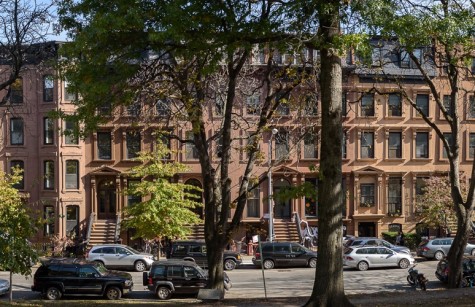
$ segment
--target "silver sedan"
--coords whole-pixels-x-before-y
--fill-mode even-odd
[[[404,253],[399,253],[386,247],[358,247],[356,248],[348,248],[346,249],[343,257],[344,265],[349,267],[356,268],[361,271],[365,271],[369,268],[378,267],[398,267],[406,269],[416,261],[411,255]]]

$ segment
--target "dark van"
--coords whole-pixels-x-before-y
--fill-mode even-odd
[[[255,256],[252,260],[254,265],[261,266],[261,261],[263,261],[263,267],[266,269],[271,269],[275,267],[288,267],[292,266],[297,267],[308,267],[315,268],[317,263],[317,253],[310,250],[300,244],[292,242],[261,242],[262,256],[258,246],[256,250]]]

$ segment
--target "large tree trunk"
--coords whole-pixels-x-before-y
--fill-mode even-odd
[[[305,306],[352,306],[344,292],[342,253],[342,223],[343,201],[341,160],[342,154],[342,130],[341,115],[342,79],[341,58],[330,48],[333,38],[340,34],[339,23],[339,1],[331,1],[319,7],[320,17],[320,29],[324,47],[321,51],[321,75],[320,80],[322,107],[322,132],[320,172],[318,187],[318,204],[319,227],[318,256],[316,274],[312,295]]]

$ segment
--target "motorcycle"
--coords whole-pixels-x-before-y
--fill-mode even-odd
[[[407,280],[410,285],[415,287],[419,286],[423,291],[425,291],[428,280],[424,275],[423,273],[419,273],[417,269],[415,269],[416,264],[413,265],[413,266],[408,269],[409,276],[408,274],[407,279]]]
[[[468,287],[472,288],[475,287],[475,273],[471,272],[466,272],[468,273],[463,273],[463,275],[461,283],[461,287]]]

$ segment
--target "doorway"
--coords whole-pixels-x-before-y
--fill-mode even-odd
[[[116,188],[114,179],[105,179],[100,181],[98,185],[98,195],[97,193],[98,201],[98,219],[116,219]]]
[[[358,225],[358,236],[361,237],[376,237],[376,227],[374,222],[360,222]]]
[[[274,218],[286,219],[290,219],[291,215],[291,199],[283,200],[276,198],[274,198]],[[279,180],[277,180],[274,185],[273,191],[273,195],[279,194],[280,193],[284,190],[290,188],[290,184],[287,180],[283,179]]]

